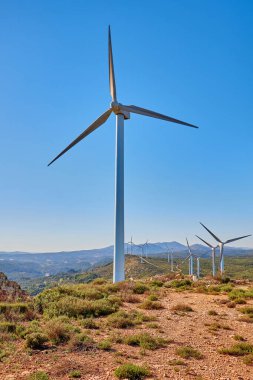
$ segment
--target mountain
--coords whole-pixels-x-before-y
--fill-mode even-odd
[[[0,270],[7,274],[10,279],[21,283],[32,278],[47,277],[61,273],[78,272],[83,272],[95,266],[103,265],[111,262],[113,257],[113,246],[109,246],[103,248],[87,250],[74,251],[64,252],[66,251],[58,252],[30,253],[26,252],[0,252]],[[165,242],[149,243],[145,246],[140,244],[136,245],[125,244],[125,252],[137,255],[148,255],[148,256],[165,258],[172,249],[175,257],[184,258],[188,253],[188,248],[184,245],[175,241],[170,242]],[[229,247],[225,247],[224,254],[235,256],[253,254],[252,250],[248,249]],[[199,244],[195,244],[190,247],[194,253],[203,257],[208,257],[210,253],[209,247]]]

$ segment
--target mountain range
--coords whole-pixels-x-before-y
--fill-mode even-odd
[[[86,271],[93,267],[109,263],[113,260],[113,245],[108,247],[86,250],[64,252],[46,252],[42,253],[16,252],[0,252],[0,271],[6,273],[10,279],[17,281],[53,275],[60,273],[77,272]],[[175,241],[171,242],[166,242],[148,243],[146,247],[143,245],[135,245],[125,244],[125,252],[129,254],[139,255],[143,254],[156,257],[166,257],[169,251],[173,250],[175,257],[185,257],[188,253],[188,247]],[[234,256],[249,255],[253,254],[253,249],[229,247],[228,246],[224,248],[226,255]],[[210,253],[209,247],[199,244],[195,244],[190,247],[194,253],[203,257],[207,257]]]

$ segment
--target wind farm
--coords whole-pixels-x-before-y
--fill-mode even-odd
[[[28,0],[24,2],[4,2],[0,3],[2,47],[0,66],[1,91],[0,169],[1,173],[0,202],[0,380],[253,380],[253,257],[252,148],[252,78],[253,2],[199,1],[121,2],[100,0],[67,2]]]

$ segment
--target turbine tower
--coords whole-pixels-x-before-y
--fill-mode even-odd
[[[197,235],[194,235],[208,246],[211,248],[212,252],[212,274],[214,278],[216,275],[216,266],[215,262],[216,256],[216,249],[218,246],[219,245],[214,246],[207,242],[203,239]]]
[[[110,28],[109,26],[108,37],[109,63],[109,82],[110,92],[112,100],[109,109],[106,111],[60,153],[50,162],[48,166],[50,165],[78,143],[106,122],[112,112],[116,115],[116,140],[115,163],[115,232],[114,251],[113,274],[113,282],[123,281],[125,277],[124,236],[124,121],[130,119],[130,113],[133,113],[155,118],[179,124],[190,127],[197,128],[196,126],[162,114],[146,109],[132,105],[124,105],[118,102],[116,91],[116,84],[114,72],[112,46]]]
[[[223,254],[224,249],[224,245],[225,245],[232,242],[245,238],[251,236],[250,234],[248,235],[243,236],[235,238],[230,239],[225,241],[225,242],[222,241],[213,233],[203,224],[200,221],[200,223],[211,235],[218,243],[218,245],[220,249],[220,271],[221,275],[223,275],[224,269],[224,252]]]
[[[189,275],[193,275],[193,256],[189,243],[187,237],[186,240],[188,248],[189,254],[187,258],[189,258]]]

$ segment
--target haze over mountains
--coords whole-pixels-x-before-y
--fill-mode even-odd
[[[62,252],[29,253],[27,252],[0,252],[0,271],[6,273],[10,279],[17,281],[59,274],[57,273],[78,272],[83,272],[95,266],[106,264],[112,261],[113,253],[113,246],[103,247],[105,248],[76,251]],[[147,253],[151,256],[162,257],[166,257],[169,249],[173,249],[175,257],[186,257],[188,250],[186,246],[180,243],[175,241],[169,242],[148,243]],[[249,255],[253,254],[252,249],[225,246],[225,254],[235,256],[244,255]],[[195,254],[207,257],[211,250],[206,246],[199,244],[195,244],[190,246]],[[130,244],[125,244],[125,252],[130,254],[141,255],[142,250],[140,246],[132,245],[132,250]]]

